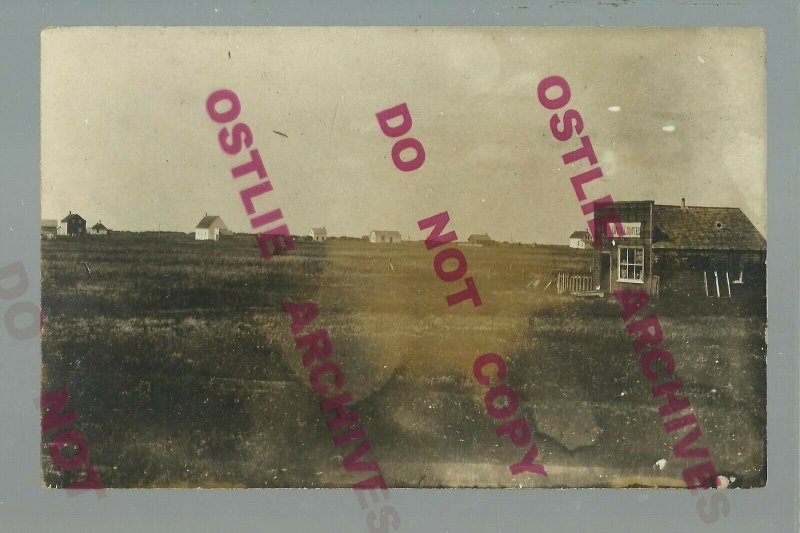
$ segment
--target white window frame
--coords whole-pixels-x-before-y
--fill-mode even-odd
[[[645,257],[644,247],[640,246],[619,246],[618,249],[617,278],[617,282],[644,284],[644,279]],[[621,249],[641,250],[642,263],[635,263],[635,251],[634,254],[634,263],[626,263],[623,265],[621,254]],[[633,278],[622,278],[621,276],[622,268],[634,267],[639,265],[641,268],[641,279]]]

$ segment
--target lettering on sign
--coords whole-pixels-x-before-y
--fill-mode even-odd
[[[621,224],[624,234],[620,235],[616,230],[617,230],[616,224],[610,223],[607,226],[607,236],[612,237],[632,237],[637,238],[641,237],[641,222],[622,222]]]

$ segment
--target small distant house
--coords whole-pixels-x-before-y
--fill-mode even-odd
[[[324,241],[328,239],[327,231],[325,227],[319,228],[311,228],[308,235],[315,241]]]
[[[78,236],[86,234],[86,221],[77,214],[73,214],[71,210],[68,216],[61,220],[61,225],[57,228],[58,235],[71,236]]]
[[[576,249],[589,249],[592,247],[592,243],[591,238],[589,232],[584,230],[585,231],[576,231],[571,234],[569,240],[569,247]]]
[[[57,219],[41,219],[41,239],[54,239],[57,234],[59,224]]]
[[[401,235],[398,231],[376,230],[371,230],[369,237],[369,241],[372,243],[396,243],[401,242]]]
[[[202,220],[197,225],[195,229],[195,240],[209,240],[218,241],[221,235],[230,235],[232,233],[226,226],[219,216],[209,215],[206,214]]]
[[[477,245],[482,245],[494,242],[487,234],[473,234],[468,237],[467,243]]]
[[[91,227],[89,231],[89,235],[107,235],[109,229],[103,225],[100,220],[98,223]]]

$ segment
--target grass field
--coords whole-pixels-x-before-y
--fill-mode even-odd
[[[318,325],[327,327],[372,443],[371,457],[378,460],[390,486],[610,486],[630,478],[653,477],[670,484],[690,462],[674,459],[670,451],[682,434],[667,434],[633,352],[614,298],[585,300],[543,289],[556,272],[588,272],[591,253],[560,247],[504,246],[462,248],[484,303],[478,309],[467,303],[448,308],[444,296],[464,287],[439,281],[432,269],[433,255],[419,241],[384,246],[346,240],[299,244],[292,254],[264,262],[252,236],[238,235],[219,242],[197,242],[185,234],[120,233],[86,240],[60,239],[42,242],[43,392],[67,386],[80,419],[78,426],[91,444],[91,459],[107,487],[200,486],[253,487],[348,486],[362,478],[343,471],[342,450],[334,447],[280,305],[313,300],[321,309]],[[664,346],[674,353],[678,371],[703,429],[701,444],[709,447],[719,471],[734,474],[742,486],[761,486],[766,480],[766,408],[765,309],[763,302],[663,297],[649,304],[664,326]],[[483,404],[483,390],[471,378],[472,361],[487,351],[500,353],[509,364],[508,382],[517,390],[549,476],[511,476],[506,466],[524,454],[498,438]],[[42,445],[44,483],[60,486],[73,479],[54,469]],[[652,467],[662,457],[669,462],[663,472]]]

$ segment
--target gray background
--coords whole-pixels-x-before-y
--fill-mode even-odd
[[[768,486],[763,490],[725,491],[732,510],[713,524],[702,523],[695,507],[697,497],[684,490],[427,490],[392,490],[390,503],[399,511],[402,531],[754,531],[762,529],[783,532],[798,531],[798,301],[798,204],[797,169],[798,123],[798,7],[796,2],[671,2],[581,1],[530,2],[503,0],[496,2],[326,2],[309,0],[292,2],[241,1],[165,3],[120,1],[24,2],[0,2],[0,85],[0,153],[2,184],[0,199],[0,267],[22,260],[32,283],[26,294],[13,301],[0,300],[0,312],[5,313],[15,301],[39,301],[39,32],[44,26],[75,25],[514,25],[763,26],[767,31],[768,117],[769,334],[768,339]],[[39,487],[39,412],[33,400],[39,396],[39,337],[18,342],[0,325],[0,464],[0,527],[4,531],[84,530],[149,531],[366,531],[366,513],[360,509],[352,491],[292,490],[109,490],[101,500],[89,493],[68,498],[64,492]]]

